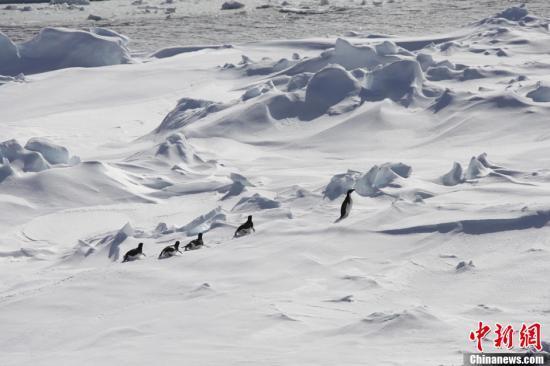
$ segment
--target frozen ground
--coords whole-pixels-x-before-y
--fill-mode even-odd
[[[549,324],[550,292],[547,284],[550,243],[550,127],[549,20],[517,7],[440,36],[374,39],[360,33],[346,39],[324,38],[250,43],[227,48],[197,50],[173,49],[158,53],[166,58],[132,58],[126,53],[124,38],[102,28],[90,33],[48,29],[30,43],[14,44],[1,37],[2,67],[13,75],[0,78],[0,156],[0,365],[188,365],[461,365],[462,353],[475,350],[467,336],[478,322],[513,324],[517,330],[522,322]],[[156,259],[162,248],[178,239],[185,243],[203,231],[207,247],[165,260]],[[348,218],[335,224],[346,188],[355,187],[353,210]],[[232,240],[234,230],[252,213],[257,232]],[[121,264],[121,255],[143,241],[145,259]],[[99,50],[90,65],[89,49]],[[54,71],[35,74],[37,66]]]
[[[132,50],[150,52],[162,47],[179,45],[221,43],[238,43],[270,39],[306,38],[313,36],[341,36],[350,31],[367,32],[371,34],[420,35],[448,32],[484,17],[489,16],[496,11],[518,3],[513,0],[368,0],[362,6],[363,0],[331,0],[323,7],[320,0],[291,0],[287,6],[281,7],[282,0],[242,0],[246,8],[233,11],[220,11],[222,0],[144,0],[136,2],[131,0],[96,1],[86,6],[75,5],[69,8],[63,5],[30,4],[31,11],[10,10],[0,12],[0,29],[16,41],[28,40],[44,26],[57,26],[76,28],[87,28],[96,25],[112,28],[132,38]],[[550,6],[547,0],[529,0],[530,10],[542,16],[550,16]],[[281,12],[281,8],[308,10],[315,13],[306,15],[297,13]],[[99,21],[87,20],[90,14],[102,17]],[[175,12],[166,20],[168,8],[175,8]],[[15,5],[15,9],[22,9],[24,5]],[[270,8],[256,9],[267,4]]]

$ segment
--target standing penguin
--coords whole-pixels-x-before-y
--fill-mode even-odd
[[[234,239],[236,236],[237,238],[246,235],[250,234],[253,230],[255,232],[253,225],[252,219],[252,215],[249,215],[247,221],[243,224],[238,227],[234,235]]]
[[[343,202],[341,206],[341,215],[339,219],[335,221],[338,222],[348,217],[348,216],[351,211],[353,204],[352,198],[351,197],[351,193],[355,191],[355,189],[349,189],[347,192],[346,197]]]
[[[124,255],[122,263],[123,262],[132,261],[140,258],[145,255],[143,252],[143,243],[139,243],[138,247],[130,250]]]
[[[202,237],[203,237],[203,233],[199,233],[197,239],[195,239],[188,243],[185,247],[185,251],[198,249],[204,245]]]
[[[165,247],[161,252],[159,255],[159,259],[169,257],[176,255],[177,252],[181,253],[181,251],[179,249],[180,242],[178,241],[176,241],[174,245]]]

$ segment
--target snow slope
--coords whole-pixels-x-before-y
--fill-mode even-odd
[[[0,87],[0,134],[6,142],[0,145],[0,263],[0,365],[119,364],[277,365],[454,365],[462,363],[462,353],[475,350],[467,336],[480,320],[489,323],[548,323],[550,292],[545,282],[548,274],[550,202],[550,155],[547,93],[550,45],[549,20],[529,13],[523,8],[512,8],[444,37],[375,39],[358,37],[265,42],[195,50],[139,63],[92,68],[68,68],[27,76],[25,82],[9,81]],[[206,247],[158,261],[161,249],[179,239],[185,244],[203,231]],[[345,191],[355,187],[353,210],[348,218],[335,224]],[[146,255],[142,260],[121,264],[121,256],[142,241]],[[233,232],[252,214],[256,233],[233,240]]]

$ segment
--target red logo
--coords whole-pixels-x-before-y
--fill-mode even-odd
[[[527,348],[530,346],[534,346],[538,351],[542,351],[541,338],[541,326],[538,322],[528,326],[526,324],[522,324],[522,327],[520,331],[520,348]]]
[[[534,323],[531,325],[522,324],[522,328],[519,332],[519,347],[526,349],[532,346],[538,351],[542,351],[541,336],[541,327],[540,323]],[[496,322],[494,331],[495,337],[493,341],[495,348],[503,348],[512,349],[514,345],[514,330],[511,324],[504,326]],[[491,332],[490,326],[484,324],[480,320],[476,330],[470,332],[469,339],[476,342],[476,347],[479,352],[483,352],[483,341]]]

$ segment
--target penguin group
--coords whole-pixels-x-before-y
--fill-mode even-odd
[[[249,234],[254,231],[255,231],[252,220],[252,215],[249,215],[246,222],[238,227],[234,235],[234,238],[242,237]],[[143,243],[139,243],[137,247],[130,250],[124,255],[122,263],[139,259],[146,255],[143,252]],[[158,259],[162,259],[171,257],[177,255],[178,253],[182,254],[180,247],[180,241],[176,241],[174,245],[167,246],[159,253]],[[185,245],[184,251],[190,251],[199,249],[204,246],[203,233],[199,233],[197,238]]]
[[[343,202],[340,209],[340,217],[334,222],[338,222],[348,217],[351,211],[353,205],[353,201],[351,195],[356,189],[349,189]],[[233,238],[239,238],[250,234],[255,231],[252,219],[252,215],[249,215],[246,222],[238,227],[235,232]],[[130,250],[125,254],[122,262],[126,262],[141,258],[146,255],[143,252],[143,243],[139,243],[138,247]],[[178,253],[182,253],[179,248],[180,242],[176,241],[174,245],[171,245],[164,248],[159,255],[158,259],[168,258],[177,255]],[[185,245],[184,250],[185,251],[197,250],[204,246],[203,237],[203,233],[199,233],[197,238]]]

